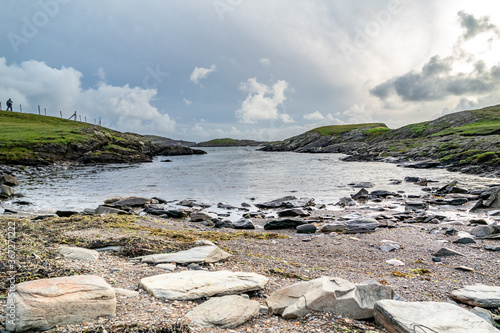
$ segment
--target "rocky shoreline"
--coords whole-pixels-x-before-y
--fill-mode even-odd
[[[41,327],[23,314],[7,329],[47,329],[51,332],[309,332],[341,331],[362,332],[410,331],[418,324],[440,332],[470,331],[472,324],[477,332],[494,332],[500,318],[500,300],[498,288],[500,265],[500,184],[493,183],[481,189],[469,188],[460,183],[436,184],[423,179],[408,177],[400,182],[421,184],[422,195],[410,195],[381,190],[370,191],[368,183],[358,184],[358,192],[339,201],[334,209],[317,203],[311,198],[286,197],[259,203],[250,201],[235,207],[222,202],[215,205],[188,200],[167,201],[161,198],[111,198],[97,208],[83,211],[60,211],[53,215],[23,217],[5,213],[0,220],[3,228],[15,223],[16,241],[16,273],[17,291],[0,299],[2,306],[15,303],[19,312],[35,303],[21,303],[16,297],[28,298],[48,283],[62,290],[70,286],[79,290],[76,298],[99,299],[92,311],[79,312],[74,322],[60,321],[58,311],[64,311],[64,299],[45,293],[46,299],[36,306],[52,309]],[[10,177],[4,177],[2,186],[16,185]],[[7,254],[2,253],[1,265],[8,266]],[[1,294],[6,295],[10,285],[5,281]],[[460,327],[460,318],[466,318],[465,328]],[[471,299],[470,294],[481,294],[486,296]],[[66,301],[75,302],[75,298],[68,294]],[[3,235],[2,246],[7,244],[7,235]],[[182,287],[173,287],[178,279]]]

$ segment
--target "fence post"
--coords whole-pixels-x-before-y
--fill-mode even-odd
[[[40,105],[38,105],[38,112],[40,116],[41,114],[40,109]]]
[[[20,103],[20,113],[22,113],[22,105]]]
[[[101,126],[101,117],[99,117],[99,126]]]
[[[60,117],[63,118],[62,111],[60,111]]]
[[[47,115],[46,108],[44,108],[45,117]]]
[[[1,101],[0,104],[0,111],[2,109],[1,106]]]
[[[87,123],[87,120],[85,115],[85,123]]]

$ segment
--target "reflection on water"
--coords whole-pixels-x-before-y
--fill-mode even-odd
[[[15,191],[25,194],[25,200],[32,202],[37,210],[75,209],[94,208],[108,198],[118,196],[160,197],[167,200],[195,199],[202,202],[213,203],[224,201],[236,205],[254,198],[259,202],[292,194],[299,197],[312,197],[319,203],[331,203],[358,190],[347,185],[354,182],[372,182],[376,186],[371,190],[380,189],[394,191],[403,190],[411,194],[422,194],[421,187],[413,184],[390,185],[392,179],[402,180],[407,176],[414,176],[438,181],[442,184],[458,179],[463,186],[473,187],[491,183],[490,179],[448,172],[443,170],[421,170],[401,168],[393,164],[370,162],[341,162],[338,154],[301,154],[285,152],[281,153],[260,152],[251,147],[240,148],[207,148],[208,155],[168,157],[172,162],[161,162],[165,157],[156,158],[153,163],[83,167],[70,170],[62,170],[48,177],[21,179],[22,183]]]

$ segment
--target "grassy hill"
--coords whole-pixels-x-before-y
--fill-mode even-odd
[[[193,146],[200,147],[221,147],[242,146],[258,146],[262,144],[263,142],[256,141],[252,140],[239,140],[228,138],[221,138],[203,142],[201,142]]]
[[[121,133],[110,129],[81,122],[62,119],[54,117],[23,113],[0,111],[0,163],[9,164],[49,164],[64,161],[74,161],[87,163],[133,162],[151,160],[149,149],[150,144],[148,140],[141,136],[130,133]]]

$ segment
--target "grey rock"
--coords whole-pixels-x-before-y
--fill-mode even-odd
[[[359,183],[355,183],[347,184],[350,186],[354,188],[370,188],[374,187],[374,184],[370,182],[361,182]]]
[[[460,231],[462,232],[458,232],[457,237],[458,237],[457,239],[452,242],[454,243],[463,244],[467,244],[476,243],[473,236],[470,234],[466,232]]]
[[[112,203],[111,206],[113,206],[122,209],[125,207],[133,207],[131,208],[140,207],[144,207],[149,204],[151,203],[151,199],[146,198],[134,197],[129,197],[131,198],[126,198]]]
[[[295,206],[290,202],[297,199],[295,196],[287,196],[281,198],[270,201],[260,204],[256,204],[257,207],[263,209],[281,208],[283,207],[287,208],[291,208]]]
[[[498,330],[476,315],[456,305],[448,303],[428,302],[404,302],[392,300],[382,300],[375,303],[375,321],[380,325],[386,328],[389,332],[406,333],[414,333],[419,331],[426,332],[453,333],[469,333],[473,331],[475,333],[498,333]]]
[[[255,227],[251,220],[246,219],[242,219],[234,222],[232,224],[234,228],[235,229],[248,230],[255,229]]]
[[[301,216],[299,217],[309,216],[310,214],[299,208],[292,208],[294,209],[290,209],[278,212],[278,216],[281,217],[294,217]]]
[[[474,227],[471,232],[471,234],[477,237],[486,237],[491,235],[495,233],[495,229],[493,226],[485,225],[480,225],[475,227]]]
[[[485,246],[485,249],[491,251],[500,252],[500,246]]]
[[[349,220],[345,222],[346,228],[347,228],[346,233],[363,233],[376,231],[374,230],[379,227],[379,223],[376,219],[370,218],[361,218],[357,219]]]
[[[19,182],[14,176],[6,174],[0,176],[0,185],[6,185],[10,187],[14,187],[19,186]]]
[[[196,222],[207,221],[211,219],[211,218],[212,217],[207,214],[200,212],[194,212],[190,214],[190,221],[192,222]]]
[[[389,191],[381,190],[371,191],[370,195],[374,197],[382,197],[384,198],[390,196],[395,196],[395,193]]]
[[[485,320],[487,322],[493,325],[495,325],[495,321],[494,320],[491,312],[485,309],[478,307],[476,307],[471,310],[472,314],[473,313]]]
[[[500,287],[496,286],[489,286],[481,284],[477,284],[472,286],[467,286],[463,288],[456,290],[451,293],[452,298],[460,302],[468,304],[474,306],[478,306],[484,308],[496,308],[500,307]]]
[[[162,299],[179,300],[191,300],[218,295],[224,295],[239,294],[263,289],[269,280],[266,277],[255,273],[220,271],[211,272],[207,271],[184,271],[179,273],[172,273],[144,278],[140,281],[140,286],[154,296]]]
[[[59,217],[69,217],[80,214],[76,211],[69,211],[57,210],[55,214]]]
[[[184,251],[174,253],[158,254],[139,257],[143,263],[177,263],[181,264],[194,263],[213,263],[224,260],[230,257],[230,254],[222,250],[216,246],[200,246]]]
[[[424,210],[428,209],[428,203],[424,202],[406,202],[406,209],[409,210]]]
[[[176,270],[176,265],[174,264],[159,264],[154,267],[156,267],[162,269],[166,271],[172,272]]]
[[[97,252],[120,252],[124,250],[124,247],[122,246],[108,246],[106,247],[95,249]]]
[[[98,260],[99,258],[99,254],[97,251],[83,248],[75,247],[62,247],[58,249],[58,253],[62,255],[65,259],[70,260],[79,260],[83,261],[94,262]]]
[[[482,219],[473,219],[469,221],[470,224],[477,225],[488,225],[488,222],[486,220]]]
[[[320,229],[320,232],[323,233],[342,232],[344,232],[347,228],[345,224],[341,222],[337,222],[339,223],[327,224],[323,225]]]
[[[61,326],[86,321],[91,321],[102,316],[116,316],[116,304],[115,291],[101,277],[86,275],[78,275],[80,276],[62,277],[24,282],[17,285],[15,291],[9,293],[7,304],[15,304],[14,312],[16,316],[10,320],[7,314],[6,330],[17,332],[47,330],[59,325]]]
[[[443,247],[445,248],[442,248],[435,253],[434,252],[433,256],[438,257],[454,256],[455,255],[460,256],[464,256],[464,255],[458,252],[448,248]]]
[[[388,252],[397,250],[401,248],[400,244],[394,241],[382,240],[382,244],[379,247],[379,249],[385,252]]]
[[[198,325],[205,327],[211,327],[227,329],[228,328],[236,328],[259,314],[260,304],[256,301],[249,300],[237,295],[228,296],[212,298],[198,306],[186,314],[187,319],[188,318]]]
[[[352,195],[351,194],[352,199],[359,201],[360,200],[364,200],[368,199],[369,193],[367,190],[363,189],[360,189],[356,194]]]
[[[9,186],[5,185],[0,185],[0,198],[9,198],[13,196],[14,196],[15,193],[13,188]]]
[[[317,227],[313,224],[305,224],[296,227],[297,233],[302,234],[311,234],[316,233]]]
[[[348,197],[344,197],[340,199],[335,205],[343,207],[350,206],[355,206],[356,204],[356,203],[352,198]]]
[[[102,205],[96,209],[95,214],[99,215],[104,214],[117,214],[124,215],[129,214],[129,213],[123,210],[108,206]]]
[[[271,313],[275,314],[279,314],[286,319],[301,317],[312,311],[322,311],[334,313],[354,319],[367,319],[373,317],[373,307],[376,301],[383,299],[392,299],[394,293],[390,287],[377,284],[359,284],[355,285],[344,279],[333,277],[323,277],[311,281],[301,282],[279,290],[270,295],[266,301]]]
[[[264,226],[265,231],[266,230],[270,230],[289,229],[295,229],[297,226],[302,225],[307,223],[302,220],[290,219],[281,219],[279,220],[275,220],[267,222]]]

